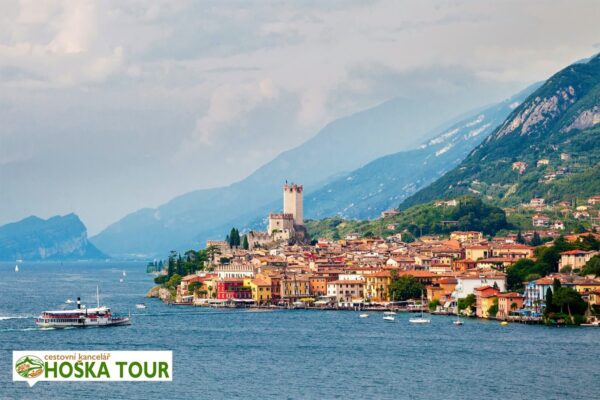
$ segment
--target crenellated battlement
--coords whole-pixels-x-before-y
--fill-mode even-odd
[[[291,213],[270,213],[269,216],[270,219],[286,219],[293,220],[294,218],[293,214]]]
[[[304,186],[291,183],[293,184],[288,184],[286,183],[283,188],[284,192],[294,193],[294,192],[298,193],[302,193],[303,191],[303,187]]]

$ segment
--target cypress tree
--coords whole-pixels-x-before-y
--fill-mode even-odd
[[[244,250],[248,250],[249,249],[249,245],[247,235],[243,235],[242,247]]]
[[[545,312],[547,313],[552,311],[553,301],[553,293],[551,288],[549,287],[548,287],[546,292],[545,301],[546,305]]]

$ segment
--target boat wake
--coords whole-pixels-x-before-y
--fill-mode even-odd
[[[0,316],[0,321],[18,319],[29,319],[34,318],[36,317],[32,315],[29,315],[25,316]]]

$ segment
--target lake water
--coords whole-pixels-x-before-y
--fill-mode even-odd
[[[600,328],[554,328],[513,324],[503,328],[496,322],[466,320],[463,327],[453,326],[451,317],[433,316],[430,326],[411,326],[406,315],[398,315],[395,323],[384,322],[379,313],[362,320],[356,312],[298,311],[253,312],[170,306],[142,297],[153,284],[142,263],[24,263],[19,273],[14,273],[14,263],[0,265],[0,399],[42,398],[47,399],[233,399],[237,398],[318,399],[429,399],[504,398],[527,399],[600,399]],[[12,350],[173,350],[174,382],[78,383],[39,382],[32,389],[24,382],[12,382]],[[102,303],[111,306],[114,312],[132,313],[132,326],[91,329],[37,330],[32,317],[43,310],[63,307],[65,299],[81,296],[85,304],[95,304],[96,285],[100,286]],[[147,310],[135,310],[135,303],[147,303]],[[122,270],[128,274],[121,284]]]

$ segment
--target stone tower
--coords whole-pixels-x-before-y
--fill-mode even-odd
[[[283,188],[283,212],[287,214],[288,213],[293,215],[294,224],[301,226],[303,225],[303,186],[294,184],[287,184],[287,181]]]

